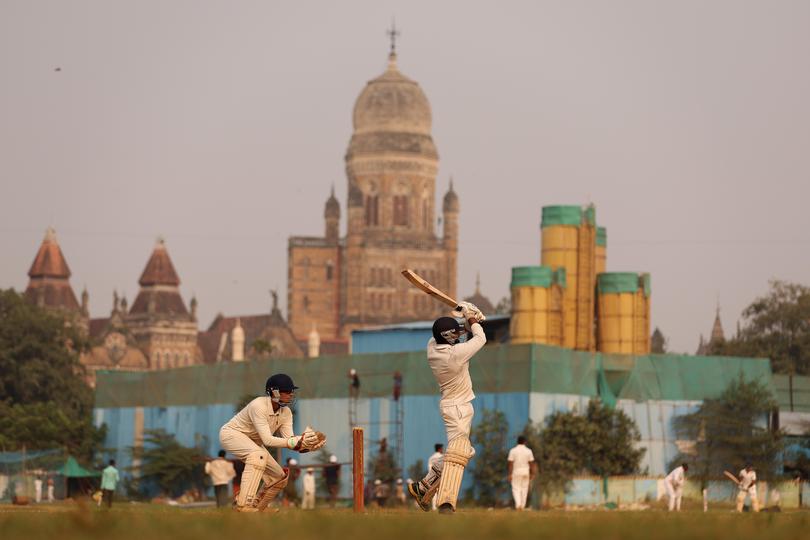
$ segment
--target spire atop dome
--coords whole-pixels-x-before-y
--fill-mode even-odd
[[[69,282],[71,273],[65,258],[57,241],[55,231],[52,227],[48,227],[43,240],[28,273],[30,279],[25,294],[30,301],[42,307],[66,309],[72,311],[80,311],[80,306]]]
[[[155,247],[139,280],[140,286],[161,285],[179,286],[180,280],[173,265],[166,248],[164,238],[158,237]]]

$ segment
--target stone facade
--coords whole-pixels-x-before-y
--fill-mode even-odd
[[[325,237],[290,237],[288,256],[288,300],[289,324],[300,343],[305,344],[310,333],[316,330],[322,342],[347,342],[352,330],[356,328],[438,317],[447,309],[410,285],[398,275],[403,268],[412,268],[426,279],[452,296],[456,295],[456,276],[459,204],[452,183],[443,201],[443,236],[437,236],[435,198],[438,155],[431,133],[431,114],[429,102],[418,84],[405,76],[397,69],[396,56],[392,51],[386,72],[369,82],[356,100],[353,117],[354,129],[345,158],[348,187],[346,237],[339,238],[340,207],[333,193],[327,202],[324,214],[326,225]]]

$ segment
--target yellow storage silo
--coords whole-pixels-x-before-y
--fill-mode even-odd
[[[596,269],[596,250],[597,232],[595,214],[595,208],[591,205],[584,209],[578,206],[547,206],[542,208],[541,237],[541,263],[554,269],[565,268],[567,285],[563,294],[563,311],[564,315],[563,346],[580,350],[595,350],[596,342],[594,324],[594,297]]]
[[[576,347],[577,311],[577,285],[579,234],[579,228],[582,222],[582,209],[578,206],[547,206],[542,208],[541,235],[541,264],[555,270],[559,268],[565,268],[567,285],[563,293],[563,327],[562,346],[572,348]]]
[[[606,272],[607,244],[607,233],[605,227],[597,227],[595,254],[595,266],[597,275]]]
[[[601,353],[648,354],[650,349],[649,340],[650,330],[650,281],[649,274],[641,274],[622,272],[602,273],[597,277],[597,294],[598,298],[597,311],[597,347]]]
[[[549,267],[541,266],[513,267],[511,284],[512,304],[512,312],[510,324],[510,338],[512,343],[539,343],[561,345],[562,315],[562,291],[565,285],[565,275],[564,270],[556,272]]]

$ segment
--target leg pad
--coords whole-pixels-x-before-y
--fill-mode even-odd
[[[463,477],[463,472],[474,452],[468,438],[466,437],[458,437],[449,442],[447,450],[444,456],[444,463],[441,478],[438,489],[436,503],[440,507],[448,503],[454,510],[456,508],[457,500]]]

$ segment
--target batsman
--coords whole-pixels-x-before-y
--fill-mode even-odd
[[[447,449],[442,458],[432,465],[422,480],[409,485],[408,490],[422,510],[430,511],[432,498],[436,495],[436,505],[440,513],[451,513],[455,511],[464,469],[475,452],[470,441],[470,430],[474,412],[471,401],[475,398],[469,372],[469,362],[487,341],[481,323],[486,318],[477,307],[469,303],[461,302],[452,314],[464,318],[464,327],[454,317],[441,317],[434,322],[432,329],[433,336],[427,344],[427,360],[441,391],[440,413],[445,425],[448,442]],[[470,337],[462,343],[461,338],[469,333]]]
[[[293,403],[296,388],[291,377],[285,374],[274,374],[266,382],[265,395],[255,398],[220,429],[221,447],[245,462],[245,467],[241,479],[241,487],[236,499],[236,510],[243,512],[263,512],[287,484],[289,476],[266,448],[285,448],[304,453],[321,448],[326,442],[326,436],[307,427],[300,436],[293,433],[293,416],[289,406]],[[262,492],[258,489],[263,481]]]

